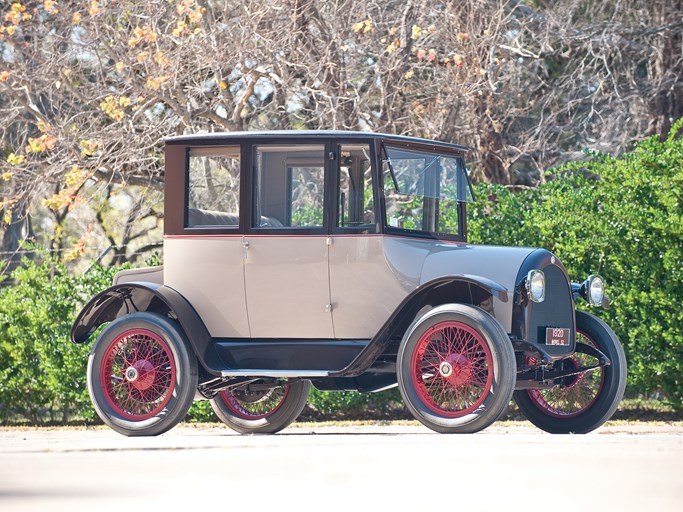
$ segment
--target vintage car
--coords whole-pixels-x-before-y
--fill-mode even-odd
[[[398,386],[407,408],[424,426],[441,433],[471,433],[485,428],[502,416],[513,396],[524,417],[550,433],[588,433],[613,415],[624,393],[627,366],[619,339],[601,319],[574,307],[580,297],[593,307],[606,304],[603,280],[595,274],[574,285],[558,258],[545,249],[468,245],[465,207],[473,198],[462,146],[402,136],[336,131],[276,131],[203,134],[172,137],[165,141],[164,267],[125,270],[115,276],[113,286],[93,298],[77,316],[70,335],[73,343],[84,343],[105,323],[90,353],[87,371],[89,391],[96,411],[106,424],[124,435],[158,435],[182,421],[194,399],[209,399],[220,420],[242,433],[275,433],[293,422],[305,407],[311,384],[320,390],[374,392]]]

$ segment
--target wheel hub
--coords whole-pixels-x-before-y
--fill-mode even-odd
[[[440,364],[439,371],[442,377],[446,378],[450,377],[453,372],[453,367],[449,362],[445,361],[444,361]]]
[[[133,382],[138,379],[139,373],[135,367],[131,366],[130,367],[126,369],[125,374],[126,380],[130,382]]]
[[[251,390],[247,388],[239,388],[232,390],[232,395],[234,395],[236,399],[242,402],[251,404],[255,404],[267,399],[271,395],[273,391],[272,389],[260,390]]]
[[[439,370],[441,377],[448,381],[452,386],[461,386],[469,381],[473,375],[472,362],[464,355],[455,353],[448,356],[445,360],[440,363]]]
[[[576,374],[562,378],[560,382],[562,388],[570,389],[578,385],[584,378],[585,374]],[[561,370],[571,369],[572,370],[579,368],[580,366],[579,362],[574,358],[570,358],[562,361],[560,365],[559,364]]]
[[[126,380],[130,383],[137,389],[141,391],[149,389],[154,382],[156,373],[152,364],[147,359],[137,361],[126,369],[124,373]]]

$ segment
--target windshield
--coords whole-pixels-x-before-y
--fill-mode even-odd
[[[423,151],[389,147],[385,146],[383,153],[383,181],[386,209],[386,220],[388,227],[406,230],[451,235],[460,235],[460,210],[457,203],[474,201],[472,191],[462,157]]]

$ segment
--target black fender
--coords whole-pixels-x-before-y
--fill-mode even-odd
[[[112,286],[96,296],[78,313],[71,330],[70,338],[73,343],[80,344],[87,341],[100,325],[107,323],[127,314],[145,311],[166,315],[177,320],[188,338],[199,361],[209,373],[220,376],[221,361],[211,341],[211,337],[200,316],[188,301],[177,291],[167,286],[149,282],[131,282]]]
[[[389,318],[368,344],[351,363],[341,370],[330,373],[329,377],[356,377],[364,373],[385,351],[397,335],[401,336],[413,321],[420,310],[426,306],[433,307],[444,304],[452,303],[469,304],[480,307],[493,315],[492,299],[494,295],[502,302],[508,302],[509,298],[507,288],[490,279],[479,276],[462,274],[437,278],[421,285],[412,292],[402,301]]]

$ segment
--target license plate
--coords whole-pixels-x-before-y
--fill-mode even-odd
[[[546,345],[563,346],[570,346],[570,334],[571,330],[568,328],[546,328]]]

